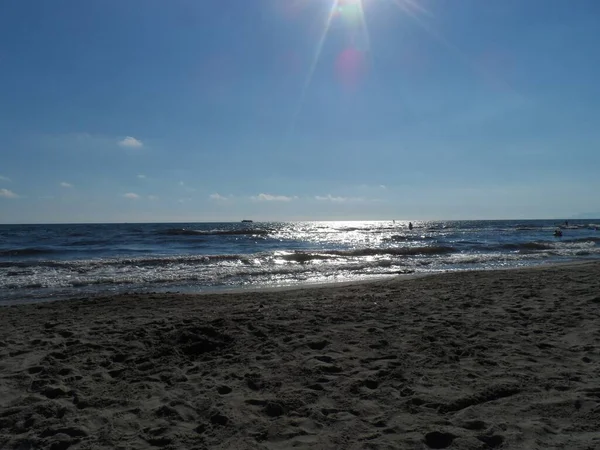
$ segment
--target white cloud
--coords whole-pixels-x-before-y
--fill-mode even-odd
[[[335,197],[330,194],[326,195],[328,196],[318,196],[320,195],[315,196],[315,199],[321,201],[344,202],[348,200],[348,198],[339,196]]]
[[[66,188],[73,188],[73,185],[67,182],[61,182],[60,185],[61,187]]]
[[[367,184],[363,184],[356,186],[356,188],[361,191],[385,190],[389,189],[386,185],[382,184],[377,184],[379,185],[373,184],[374,185]]]
[[[209,197],[211,200],[218,201],[224,201],[228,200],[228,198],[219,194],[220,193],[214,193],[209,196]]]
[[[19,197],[17,194],[7,189],[3,188],[1,189],[0,190],[0,197],[9,198],[15,198]]]
[[[0,175],[0,181],[11,182],[11,179],[7,177]]]
[[[320,195],[315,196],[315,199],[319,201],[327,201],[340,203],[349,202],[358,202],[366,200],[362,197],[351,197],[333,196],[329,194],[325,196],[318,196]]]
[[[281,195],[275,195],[262,193],[257,196],[255,196],[251,197],[252,200],[257,201],[275,201],[288,202],[297,198],[298,197],[292,197]]]
[[[159,199],[159,197],[154,195],[148,195],[148,200],[154,201]]]
[[[147,178],[146,175],[142,174],[138,174],[137,177],[139,179],[145,179]]]
[[[127,136],[122,140],[117,143],[122,147],[131,148],[141,148],[144,144],[139,140],[133,137],[129,136]]]
[[[122,196],[129,199],[131,199],[136,200],[134,199],[139,199],[140,196],[138,194],[134,193],[127,193]]]

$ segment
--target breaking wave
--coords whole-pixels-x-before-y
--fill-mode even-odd
[[[238,235],[250,235],[254,236],[259,235],[267,235],[271,232],[269,230],[259,229],[251,229],[229,230],[213,230],[209,231],[188,229],[169,229],[158,232],[158,234],[163,235],[176,236],[180,235],[187,236],[215,236]]]
[[[498,247],[491,247],[494,249],[515,250],[520,251],[524,251],[547,250],[553,248],[553,245],[549,243],[539,242],[528,242],[524,243],[516,243],[504,244]]]

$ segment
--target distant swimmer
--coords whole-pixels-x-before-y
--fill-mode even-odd
[[[409,228],[409,230],[412,230],[413,229],[413,225],[412,222],[409,222],[408,226]]]
[[[562,237],[563,234],[561,229],[559,228],[557,228],[554,232],[554,236],[557,237]]]

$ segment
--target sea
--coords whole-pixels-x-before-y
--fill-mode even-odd
[[[64,224],[40,225],[0,225],[0,305],[5,305],[130,292],[179,292],[192,293],[245,288],[278,287],[366,280],[400,275],[520,267],[600,258],[600,219],[564,221],[548,220],[486,221],[413,221],[411,230],[408,221],[332,221],[224,223]],[[556,227],[561,227],[562,237],[555,236]]]

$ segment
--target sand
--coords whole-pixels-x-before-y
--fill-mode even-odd
[[[202,295],[136,294],[0,308],[0,449],[112,449],[116,448],[229,449],[389,449],[393,448],[512,449],[599,449],[600,445],[600,263],[589,263],[531,269],[463,273],[325,287]]]

